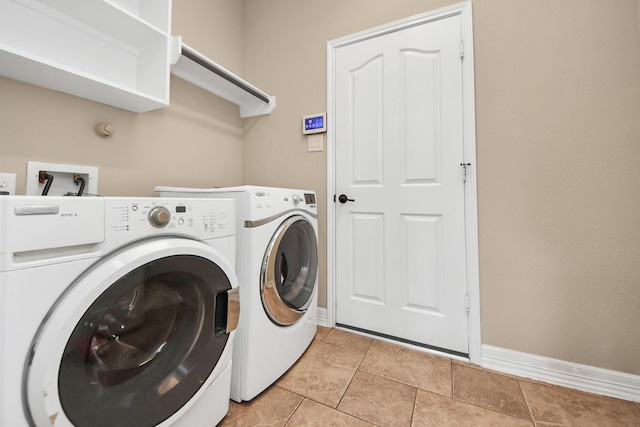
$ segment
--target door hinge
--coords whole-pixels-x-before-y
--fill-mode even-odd
[[[463,58],[464,58],[464,42],[462,39],[460,42],[460,57]]]
[[[466,293],[465,294],[465,308],[467,312],[470,312],[470,296],[468,292]]]
[[[470,165],[471,167],[471,163],[460,163],[460,165],[462,168],[462,178],[463,182],[466,182],[467,178],[467,169]]]

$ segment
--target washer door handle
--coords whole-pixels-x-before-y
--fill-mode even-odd
[[[240,306],[239,289],[237,288],[233,288],[215,295],[215,313],[214,336],[218,337],[224,334],[228,334],[236,329],[239,321]]]

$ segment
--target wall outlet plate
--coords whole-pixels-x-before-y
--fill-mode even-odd
[[[307,136],[308,140],[308,152],[310,152],[323,151],[324,143],[323,145],[324,140],[324,136],[321,134],[313,134]]]
[[[45,172],[54,178],[52,182],[47,195],[52,196],[77,195],[82,186],[81,182],[74,180],[76,176],[84,179],[84,188],[81,195],[97,195],[98,168],[91,166],[71,165],[36,162],[27,162],[26,195],[42,195],[46,184],[46,180],[41,179],[41,172]]]
[[[15,195],[16,179],[16,174],[10,173],[0,173],[0,195]]]

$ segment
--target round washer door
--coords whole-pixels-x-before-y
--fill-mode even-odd
[[[269,318],[276,324],[282,326],[292,325],[303,316],[310,304],[316,287],[318,266],[317,243],[315,231],[311,222],[301,215],[295,215],[286,219],[278,228],[271,239],[264,256],[261,269],[261,295],[263,306]]]
[[[26,396],[29,412],[35,426],[64,425],[90,426],[101,425],[130,427],[170,425],[189,407],[214,379],[212,373],[226,348],[229,337],[229,328],[237,316],[237,308],[232,300],[237,292],[237,280],[230,264],[208,245],[196,241],[168,238],[146,242],[119,251],[99,261],[72,284],[52,309],[34,339],[32,360],[26,367]]]

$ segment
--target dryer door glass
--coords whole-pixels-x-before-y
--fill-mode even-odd
[[[95,300],[75,327],[65,348],[59,370],[58,387],[61,403],[65,413],[75,426],[154,426],[164,421],[185,405],[195,394],[212,372],[225,347],[228,337],[220,320],[226,318],[224,299],[232,284],[219,266],[209,260],[193,255],[177,255],[161,258],[137,268],[119,279]]]
[[[284,326],[293,324],[304,314],[312,300],[317,280],[318,259],[317,250],[317,242],[314,229],[310,222],[303,216],[297,215],[289,218],[280,225],[273,237],[268,247],[263,260],[261,274],[261,293],[263,305],[268,316],[274,323]]]

